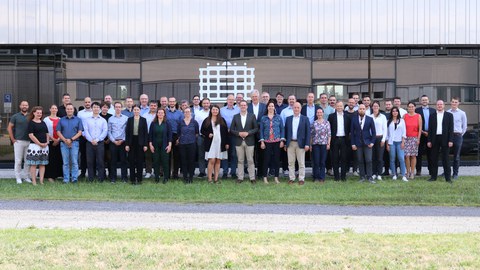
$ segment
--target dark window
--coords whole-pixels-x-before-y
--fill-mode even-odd
[[[390,57],[395,57],[396,55],[396,50],[392,49],[389,49],[385,50],[385,56]]]
[[[461,50],[459,49],[450,49],[448,53],[450,55],[461,55]]]
[[[398,56],[403,57],[409,56],[410,54],[410,50],[406,49],[402,49],[398,50]]]
[[[90,97],[94,100],[103,100],[104,96],[103,91],[104,82],[102,81],[91,81],[90,84]]]
[[[98,59],[98,49],[96,49],[93,48],[88,50],[89,52],[89,58],[92,59]]]
[[[437,87],[437,100],[444,100],[442,101],[447,102],[447,87]]]
[[[270,51],[270,56],[280,56],[280,50],[277,48],[271,48]]]
[[[329,49],[325,49],[324,51],[323,49],[323,54],[322,58],[325,59],[333,59],[334,57],[334,50]]]
[[[460,99],[460,101],[462,101],[461,88],[462,87],[456,86],[454,87],[450,87],[450,96],[453,97],[459,97]]]
[[[423,50],[421,49],[412,49],[411,51],[411,55],[414,56],[423,56]]]
[[[254,55],[254,49],[252,48],[247,48],[245,49],[244,50],[244,57],[253,57]]]
[[[125,53],[124,49],[118,48],[117,48],[113,51],[115,51],[115,59],[125,59]]]
[[[85,49],[76,49],[75,57],[78,58],[85,58]]]
[[[335,50],[335,58],[340,59],[345,59],[347,56],[347,50],[343,49],[339,49]]]
[[[429,56],[434,56],[436,54],[436,50],[434,49],[425,49],[424,51],[424,55]]]
[[[464,95],[463,102],[474,102],[476,101],[475,88],[473,87],[465,87],[464,90]]]
[[[34,52],[34,50],[32,49],[23,49],[23,54],[33,54]]]
[[[356,49],[350,49],[346,52],[348,53],[348,58],[355,59],[361,58],[360,57],[360,50]]]
[[[112,50],[107,48],[103,48],[105,49],[102,49],[102,58],[105,59],[112,59]]]
[[[304,50],[302,49],[295,49],[295,56],[298,57],[304,57]]]
[[[89,86],[88,82],[82,81],[77,81],[76,84],[76,99],[78,100],[82,100],[86,97],[89,96]]]
[[[240,56],[241,50],[238,48],[234,48],[232,49],[231,50],[231,58],[239,58]]]
[[[261,48],[257,49],[257,56],[262,57],[268,56],[267,55],[267,49],[265,48]]]
[[[292,49],[283,49],[282,54],[283,52],[283,56],[292,56]]]
[[[384,57],[385,53],[385,50],[381,49],[374,49],[373,52],[373,56],[376,57]]]

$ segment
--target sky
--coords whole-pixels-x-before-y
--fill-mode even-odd
[[[4,11],[0,19],[0,44],[199,44],[368,44],[480,44],[480,27],[478,22],[480,10],[480,5],[477,0],[157,0],[0,0],[0,10]]]

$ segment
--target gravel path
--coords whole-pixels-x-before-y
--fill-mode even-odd
[[[253,205],[231,204],[198,204],[103,202],[65,201],[0,201],[0,228],[23,228],[31,226],[42,228],[103,228],[126,229],[144,228],[155,229],[175,229],[264,231],[287,232],[335,232],[345,230],[363,233],[447,233],[480,232],[480,208],[470,207],[434,207],[404,206],[394,207],[372,206],[335,206],[313,205]]]

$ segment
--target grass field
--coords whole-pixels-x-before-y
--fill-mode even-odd
[[[33,228],[20,230],[0,230],[0,268],[5,269],[190,269],[423,269],[480,269],[480,234],[455,234],[393,235],[357,234],[347,231],[340,233],[300,234],[218,231],[207,232],[199,231],[153,231],[145,230],[125,231],[103,230],[41,230]]]
[[[278,185],[272,184],[266,185],[259,181],[256,185],[245,182],[241,184],[236,184],[231,180],[226,180],[217,185],[207,184],[205,180],[197,180],[191,185],[186,185],[179,181],[172,181],[166,184],[156,184],[149,180],[142,185],[136,186],[120,183],[115,184],[105,183],[82,183],[76,184],[46,183],[42,186],[34,186],[26,184],[17,185],[13,179],[7,180],[0,180],[0,198],[5,199],[62,200],[130,201],[168,202],[189,203],[244,203],[251,204],[258,203],[317,204],[356,205],[430,205],[453,206],[480,206],[480,177],[461,177],[451,185],[447,183],[441,178],[436,182],[427,182],[425,177],[415,179],[407,183],[389,180],[381,181],[377,184],[359,183],[352,178],[348,182],[340,182],[328,181],[324,184],[319,184],[308,182],[302,187],[297,184],[289,186],[284,178],[282,183]]]

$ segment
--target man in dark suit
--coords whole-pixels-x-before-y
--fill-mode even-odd
[[[346,181],[346,171],[348,170],[347,161],[347,148],[349,143],[349,139],[351,120],[349,116],[348,117],[344,110],[343,102],[337,101],[335,106],[336,112],[329,115],[328,120],[330,124],[331,128],[331,153],[332,153],[334,177],[335,181],[340,181],[338,180]],[[340,175],[339,168],[341,168],[341,173]]]
[[[444,110],[444,103],[442,100],[438,100],[436,104],[437,111],[429,116],[429,122],[427,147],[431,149],[431,173],[429,181],[436,181],[438,174],[438,159],[437,155],[441,149],[442,164],[443,164],[445,178],[447,182],[451,183],[451,170],[449,156],[449,150],[453,145],[453,133],[454,123],[452,114]]]
[[[252,184],[256,183],[255,176],[254,153],[256,138],[256,134],[258,130],[258,126],[254,113],[247,113],[247,102],[243,100],[239,102],[240,112],[233,117],[230,129],[230,133],[236,138],[235,143],[238,160],[237,173],[238,178],[237,183],[242,183],[244,176],[244,161],[246,155],[248,166],[248,172],[250,180]]]
[[[260,102],[259,95],[259,91],[255,89],[251,92],[250,98],[251,96],[251,103],[248,104],[248,108],[247,110],[249,114],[254,114],[258,125],[260,124],[260,121],[266,110],[266,104]],[[257,147],[255,148],[255,152],[254,159],[257,170],[257,174],[260,176],[262,174],[263,170],[263,163],[262,165],[264,150],[260,148],[259,135],[259,133],[257,133]]]
[[[293,106],[293,115],[286,118],[285,128],[286,144],[285,149],[288,155],[289,177],[289,184],[293,184],[295,180],[295,162],[298,161],[299,167],[299,185],[303,185],[305,178],[305,152],[310,149],[310,125],[307,117],[300,114],[301,108],[300,103],[296,102]]]
[[[436,113],[435,109],[428,106],[429,102],[429,99],[427,95],[423,95],[421,98],[421,107],[416,108],[415,112],[421,115],[422,121],[422,128],[421,133],[422,133],[418,150],[417,162],[416,167],[416,175],[419,176],[421,175],[422,165],[422,158],[424,154],[426,154],[427,160],[427,165],[430,176],[431,174],[431,166],[432,162],[431,149],[427,147],[429,124],[429,120],[430,116]]]
[[[369,116],[365,115],[366,108],[364,104],[360,104],[358,110],[358,115],[353,117],[351,121],[351,139],[352,149],[356,152],[358,163],[360,175],[360,182],[364,182],[366,178],[370,183],[376,183],[372,178],[372,152],[373,148],[376,138],[376,133],[374,120]]]

